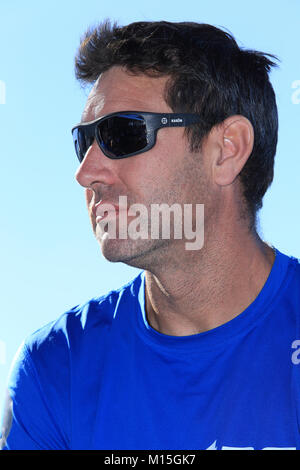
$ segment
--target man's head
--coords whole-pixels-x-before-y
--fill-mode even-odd
[[[276,150],[278,125],[275,96],[268,78],[268,72],[274,63],[260,52],[241,50],[231,35],[210,25],[192,23],[140,22],[121,27],[106,22],[85,34],[76,58],[76,75],[82,82],[94,84],[83,117],[83,121],[90,121],[109,113],[128,110],[164,112],[196,113],[200,115],[201,123],[184,128],[158,130],[156,146],[148,152],[118,161],[111,161],[102,155],[100,149],[92,146],[89,161],[83,162],[77,176],[79,182],[89,188],[88,195],[103,198],[107,195],[114,204],[119,194],[128,195],[129,203],[181,203],[198,202],[213,210],[214,204],[222,205],[221,199],[230,189],[250,230],[255,230],[255,216],[262,204],[262,199],[273,178],[274,155]],[[203,157],[204,144],[212,156],[210,161]],[[130,166],[130,178],[122,182],[122,178]],[[222,147],[217,144],[222,137]],[[222,189],[216,192],[216,185]],[[105,188],[104,195],[100,192]]]

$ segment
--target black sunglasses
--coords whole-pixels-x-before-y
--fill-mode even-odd
[[[92,144],[95,138],[102,152],[110,159],[120,159],[130,157],[149,150],[155,145],[156,140],[156,136],[158,129],[166,127],[184,127],[198,123],[202,120],[198,114],[176,113],[156,113],[132,111],[123,111],[109,114],[90,122],[79,124],[72,129],[72,133],[76,152],[80,164],[84,158],[87,151]]]

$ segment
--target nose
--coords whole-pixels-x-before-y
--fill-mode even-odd
[[[112,166],[113,162],[102,153],[95,139],[93,143],[89,148],[84,158],[76,172],[75,177],[78,183],[82,186],[86,188],[91,187],[92,184],[98,182],[106,184],[111,184],[113,179]]]

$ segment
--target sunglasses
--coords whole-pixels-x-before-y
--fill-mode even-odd
[[[102,152],[110,159],[120,159],[132,156],[148,151],[155,145],[157,132],[159,129],[167,127],[184,127],[198,123],[202,120],[198,114],[176,113],[158,113],[127,111],[122,111],[109,114],[90,122],[79,124],[72,129],[72,134],[76,152],[79,162],[82,162],[89,148],[93,143],[95,139]]]

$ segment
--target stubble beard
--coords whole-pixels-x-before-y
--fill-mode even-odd
[[[101,249],[103,255],[106,260],[114,263],[121,262],[133,267],[141,269],[148,269],[152,266],[158,264],[161,257],[162,252],[169,247],[171,240],[169,239],[138,239],[134,240],[127,237],[126,239],[114,238],[109,237],[108,233],[103,233],[97,225],[94,232]]]

